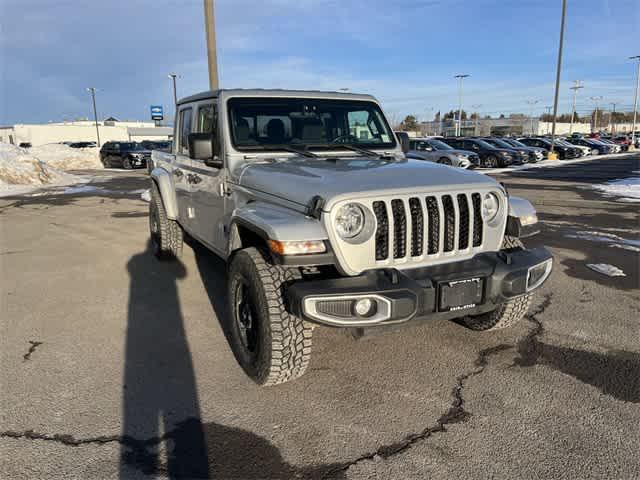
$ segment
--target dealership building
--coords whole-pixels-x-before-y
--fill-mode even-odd
[[[34,146],[52,143],[89,141],[97,141],[96,123],[92,121],[83,120],[54,123],[40,124],[18,124],[7,126],[0,126],[0,142],[18,145],[22,143],[29,143]],[[158,126],[153,122],[120,121],[111,117],[97,123],[101,144],[110,141],[168,140],[173,136],[173,127]]]

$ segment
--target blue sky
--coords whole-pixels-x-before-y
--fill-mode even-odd
[[[457,105],[456,73],[471,73],[465,84],[465,107],[487,113],[528,112],[527,100],[538,100],[536,114],[552,103],[561,0],[216,0],[216,15],[221,83],[223,87],[265,87],[334,90],[345,88],[378,96],[387,112],[397,118],[410,113],[430,119],[437,110],[450,110]],[[174,71],[182,75],[178,82],[179,97],[207,89],[208,84],[202,0],[0,0],[0,124],[55,121],[91,115],[91,103],[84,87],[97,86],[99,116],[112,115],[122,119],[148,119],[150,104],[163,104],[169,112],[173,97],[167,73]],[[569,0],[560,103],[560,111],[569,111],[572,80],[581,79],[586,87],[580,91],[579,110],[591,109],[590,96],[604,96],[603,103],[620,102],[618,109],[631,108],[636,68],[626,57],[640,54],[640,0]]]

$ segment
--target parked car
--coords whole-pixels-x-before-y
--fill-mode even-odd
[[[569,147],[557,144],[554,147],[554,151],[558,153],[558,157],[562,160],[576,159],[580,154],[580,150],[574,147]],[[551,152],[552,141],[548,139],[533,137],[524,137],[517,140],[526,145],[536,147],[543,148]]]
[[[471,151],[477,154],[480,159],[480,166],[488,168],[502,167],[506,167],[513,164],[514,160],[513,152],[510,149],[498,148],[482,140],[473,138],[445,137],[441,140],[447,144],[456,149]]]
[[[631,138],[623,135],[624,136],[617,136],[610,139],[614,142],[618,144],[622,147],[622,151],[628,151],[631,144]]]
[[[570,143],[567,139],[560,137],[556,138],[556,142],[569,147],[578,149],[580,152],[580,157],[591,155],[597,155],[598,151],[588,146],[582,145],[578,145]]]
[[[97,147],[96,142],[86,142],[82,141],[84,142],[73,142],[68,144],[69,147],[74,148],[88,148]]]
[[[570,143],[576,146],[586,146],[590,148],[594,149],[601,155],[611,153],[612,150],[610,146],[597,141],[596,139],[590,138],[569,137],[567,140]]]
[[[20,148],[31,148],[32,146],[33,145],[29,142],[21,142],[19,145]]]
[[[492,137],[485,137],[481,139],[492,145],[498,148],[503,148],[510,149],[514,152],[513,154],[515,159],[514,163],[518,164],[526,163],[531,161],[535,162],[537,159],[534,152],[529,152],[528,147],[521,148],[515,147],[509,143],[500,138]]]
[[[171,147],[171,140],[144,140],[139,143],[146,149],[151,150],[156,150],[169,151]]]
[[[612,153],[619,153],[623,151],[622,145],[612,141],[610,138],[601,137],[598,141],[607,145],[611,146]]]
[[[544,148],[528,146],[524,144],[513,138],[501,138],[501,140],[516,148],[525,149],[530,152],[530,157],[529,162],[535,162],[540,161],[546,159],[548,155],[548,151]]]
[[[376,99],[368,95],[307,91],[229,89],[203,92],[177,101],[176,129],[178,133],[170,153],[154,150],[149,203],[150,246],[158,258],[170,260],[182,254],[184,232],[227,262],[227,276],[215,287],[228,301],[228,340],[236,359],[248,376],[260,385],[276,385],[301,377],[311,361],[314,327],[359,328],[396,327],[414,320],[453,319],[472,330],[494,330],[512,325],[527,315],[533,292],[545,282],[552,269],[552,255],[544,247],[525,249],[520,239],[538,231],[536,211],[528,201],[508,194],[503,186],[489,176],[405,157],[409,146],[392,131]],[[346,347],[337,354],[349,356]],[[150,278],[148,287],[158,289]]]
[[[406,157],[432,161],[443,164],[463,168],[472,168],[478,165],[480,160],[477,154],[469,151],[457,150],[440,140],[431,138],[411,138],[409,141],[409,150]]]
[[[121,142],[111,141],[104,144],[100,151],[100,159],[105,168],[121,167],[126,169],[130,169],[138,167],[145,167],[151,155],[150,150],[144,148],[141,144],[134,142]]]

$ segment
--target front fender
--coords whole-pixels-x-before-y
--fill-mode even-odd
[[[519,238],[529,237],[540,232],[536,210],[530,202],[522,197],[510,196],[509,201],[508,217],[506,231],[507,235]]]
[[[160,192],[165,210],[168,218],[172,220],[177,220],[178,216],[178,211],[174,188],[171,176],[166,170],[157,167],[152,170],[150,175],[152,179],[156,184]]]
[[[252,202],[234,210],[231,217],[231,225],[241,225],[251,229],[266,239],[284,241],[327,240],[328,238],[323,225],[316,219],[290,209],[276,205],[259,202]]]

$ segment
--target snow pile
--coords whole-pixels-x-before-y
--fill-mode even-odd
[[[586,266],[592,270],[605,275],[612,277],[623,276],[627,276],[622,270],[615,266],[608,264],[599,263],[597,264],[587,264]]]
[[[626,202],[640,202],[640,177],[631,177],[612,181],[602,184],[594,185],[593,188],[609,196],[613,196],[622,197],[618,200]]]
[[[10,190],[12,186],[21,185],[25,185],[34,186],[72,182],[78,178],[52,167],[35,156],[31,154],[28,150],[4,143],[0,143],[0,190],[6,191]]]
[[[72,148],[63,144],[48,144],[30,148],[28,152],[54,168],[61,170],[96,169],[102,169],[103,166],[99,159],[99,152],[96,147],[90,148]]]
[[[606,232],[592,231],[575,231],[575,232],[565,235],[568,238],[572,238],[596,242],[603,242],[610,243],[609,247],[618,247],[633,251],[640,251],[640,240],[623,238],[617,235]]]
[[[149,202],[151,201],[151,197],[150,190],[148,189],[142,192],[141,196],[140,196],[143,201]]]

